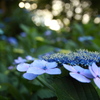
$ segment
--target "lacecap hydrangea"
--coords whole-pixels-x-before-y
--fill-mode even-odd
[[[29,80],[33,80],[34,79],[40,75],[44,74],[44,73],[52,75],[60,75],[62,73],[60,68],[63,67],[64,67],[64,69],[69,71],[69,75],[73,78],[80,82],[85,83],[90,83],[93,78],[94,83],[96,84],[99,89],[100,87],[100,66],[99,68],[100,62],[100,53],[98,52],[93,52],[86,50],[77,50],[76,52],[72,52],[67,54],[61,53],[55,53],[50,55],[46,55],[42,56],[42,59],[34,59],[31,63],[23,62],[18,64],[17,66],[17,70],[21,72],[24,72],[23,77]]]

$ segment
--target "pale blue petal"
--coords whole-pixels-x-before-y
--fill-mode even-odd
[[[91,74],[90,70],[86,69],[85,68],[83,72],[80,73],[83,75],[87,77],[88,78],[93,78],[95,77]]]
[[[98,67],[98,75],[100,75],[100,67]]]
[[[93,71],[92,66],[89,66],[89,69],[92,75],[95,77],[98,75]]]
[[[14,60],[14,61],[16,64],[21,63],[25,63],[27,61],[21,57],[17,57],[19,58]]]
[[[44,60],[40,60],[44,67],[48,62]]]
[[[57,67],[57,63],[55,62],[47,62],[46,65],[47,69],[49,69]]]
[[[45,70],[42,69],[37,67],[30,67],[27,71],[27,73],[31,73],[40,75],[41,74],[45,73]]]
[[[94,62],[91,67],[90,65],[92,73],[95,73],[93,74],[98,75],[98,68],[96,64]]]
[[[35,79],[38,75],[37,75],[30,73],[24,73],[23,76],[25,79],[31,80]]]
[[[77,72],[74,68],[74,67],[71,66],[66,64],[63,64],[64,68],[68,70],[68,71]]]
[[[84,71],[84,68],[83,68],[79,66],[73,66],[75,70],[79,71],[80,73]]]
[[[44,66],[44,65],[43,61],[39,60],[35,60],[33,61],[35,62],[31,63],[30,67],[34,67],[43,68]]]
[[[70,74],[69,72],[70,76],[83,83],[89,83],[91,81],[89,79],[82,75],[77,73],[74,73],[70,72]]]
[[[45,73],[54,75],[57,74],[61,74],[61,70],[58,68],[53,68],[55,69],[50,69],[46,70],[46,72]]]
[[[17,65],[17,70],[23,72],[28,70],[30,64],[24,63],[20,63],[22,64]]]
[[[98,88],[100,88],[100,78],[96,77],[98,78],[94,78],[94,81]]]

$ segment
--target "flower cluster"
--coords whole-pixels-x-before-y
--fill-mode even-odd
[[[76,52],[72,52],[67,54],[59,53],[55,53],[47,56],[43,56],[42,59],[43,59],[50,62],[54,61],[59,63],[73,65],[77,65],[88,66],[92,64],[94,62],[98,64],[100,64],[100,53],[98,52],[93,52],[86,50],[77,50]]]
[[[99,89],[100,87],[100,67],[98,67],[100,60],[100,54],[96,52],[89,52],[85,50],[80,50],[78,51],[73,53],[65,54],[65,55],[60,53],[58,54],[49,55],[43,59],[39,60],[38,59],[34,59],[30,56],[27,56],[26,59],[19,58],[16,60],[15,60],[18,65],[17,66],[17,70],[21,72],[26,72],[23,75],[23,77],[29,80],[33,80],[34,79],[39,75],[46,73],[46,74],[55,75],[61,74],[60,66],[63,66],[66,70],[70,71],[69,73],[71,77],[79,81],[79,82],[86,83],[90,83],[92,78],[95,84],[96,84]],[[26,62],[26,60],[32,60],[32,62],[30,63]]]
[[[26,63],[21,63],[17,65],[17,70],[21,72],[25,72],[23,75],[23,77],[29,80],[33,80],[34,79],[39,75],[46,73],[52,75],[61,74],[61,70],[58,68],[56,67],[58,66],[56,62],[49,62],[42,60],[33,60],[35,61],[30,64]],[[73,66],[65,64],[63,64],[63,67],[69,71],[71,72],[69,73],[71,77],[72,77],[80,82],[85,83],[90,83],[91,81],[91,79],[93,79],[96,85],[100,88],[100,83],[99,85],[100,81],[100,68],[98,67],[97,66],[94,62],[88,69],[85,69],[80,66]]]
[[[70,71],[69,75],[70,73],[70,76],[83,83],[89,83],[92,81],[89,79],[93,79],[94,83],[98,86],[99,89],[100,87],[100,69],[94,62],[91,66],[90,65],[88,69],[85,69],[79,66],[72,66],[64,64],[63,63],[64,68],[68,70],[69,71]]]
[[[37,76],[45,73],[53,75],[60,74],[61,74],[61,70],[58,68],[57,67],[57,63],[55,62],[49,62],[42,60],[33,60],[35,61],[30,64],[26,63],[21,63],[17,65],[17,70],[22,72],[26,72],[23,74],[23,77],[29,80],[31,80],[37,77]]]
[[[21,58],[23,57],[18,57],[18,58],[14,60],[14,64],[18,64],[23,63],[30,61],[33,61],[35,59],[31,56],[29,55],[24,58],[26,59]]]

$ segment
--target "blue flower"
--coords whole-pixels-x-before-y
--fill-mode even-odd
[[[17,39],[13,37],[8,37],[7,40],[10,44],[15,45],[19,44],[18,43]]]
[[[22,37],[26,37],[28,35],[24,32],[21,32],[20,35]]]
[[[14,66],[9,66],[8,69],[10,70],[14,69]]]
[[[57,63],[55,62],[49,62],[42,60],[35,60],[30,66],[30,67],[27,71],[27,73],[32,73],[33,74],[40,75],[44,73],[51,74],[61,74],[61,70],[59,68],[55,68],[57,67]]]
[[[28,70],[30,66],[31,65],[26,63],[22,63],[18,65],[17,66],[17,70],[21,72],[24,72]],[[24,73],[23,76],[25,79],[31,80],[35,79],[38,75],[30,73]]]
[[[91,73],[88,69],[85,69],[79,66],[72,66],[64,64],[63,63],[64,68],[68,70],[68,71],[72,71],[68,74],[70,74],[70,76],[83,83],[89,83],[90,81],[91,80],[87,78],[93,78],[92,74]]]
[[[52,31],[48,30],[47,31],[46,30],[44,34],[46,35],[44,36],[50,36],[52,33]]]
[[[93,37],[91,36],[81,36],[83,37],[79,37],[78,40],[81,42],[93,40]]]
[[[93,52],[86,50],[80,50],[82,49],[78,50],[75,52],[71,52],[67,54],[61,53],[55,53],[48,56],[45,56],[45,55],[41,58],[44,60],[51,62],[55,61],[55,62],[63,64],[69,64],[73,66],[74,65],[80,65],[84,68],[85,66],[85,68],[90,65],[94,62],[100,64],[100,53],[98,52]]]
[[[34,60],[34,58],[32,56],[28,55],[27,57],[26,55],[26,60]]]
[[[18,57],[18,59],[15,59],[14,62],[16,64],[23,63],[27,61],[21,57]]]
[[[100,69],[94,62],[91,67],[90,65],[89,68],[89,69],[92,74],[94,77],[93,79],[95,84],[96,84],[99,89],[100,87]]]

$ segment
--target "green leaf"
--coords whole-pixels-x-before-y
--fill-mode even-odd
[[[0,96],[0,100],[11,100],[5,97],[1,96]]]
[[[29,31],[29,27],[23,24],[21,24],[20,26],[27,34]]]
[[[41,89],[37,92],[37,96],[38,96],[42,99],[47,98],[51,98],[55,96],[54,92],[50,91],[52,90],[46,89]]]
[[[2,73],[0,73],[0,83],[3,83],[8,82],[8,78],[7,75],[6,75]]]
[[[84,34],[84,30],[82,26],[82,25],[75,23],[74,26],[76,29],[80,34]]]
[[[64,77],[62,78],[56,79],[54,80],[52,85],[54,88],[55,89],[58,100],[100,100],[100,99],[96,91],[93,86],[89,83],[90,84],[85,83],[81,83],[77,81],[76,80],[71,78],[72,77]]]
[[[54,47],[48,45],[44,45],[44,46],[39,47],[36,52],[37,55],[40,55],[45,53],[50,52],[54,50]]]
[[[6,86],[8,88],[7,91],[9,93],[16,99],[14,100],[24,100],[22,96],[17,89],[10,84],[8,83],[4,83],[0,85],[5,87]],[[0,100],[1,100],[1,99],[0,98]]]

